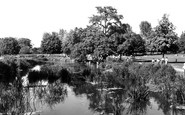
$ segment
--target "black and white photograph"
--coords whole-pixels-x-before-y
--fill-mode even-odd
[[[0,0],[0,115],[185,115],[185,16],[183,13],[185,10],[185,0]]]

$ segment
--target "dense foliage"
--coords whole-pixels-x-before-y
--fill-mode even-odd
[[[20,49],[20,47],[17,40],[15,38],[9,37],[7,38],[1,39],[0,42],[0,53],[1,55],[8,54],[18,54]]]
[[[155,33],[153,37],[147,41],[149,43],[147,44],[149,48],[148,49],[154,50],[158,52],[161,52],[163,55],[164,58],[164,54],[168,51],[172,53],[176,53],[178,50],[178,37],[176,33],[174,32],[175,28],[175,27],[172,22],[170,22],[167,14],[164,14],[162,18],[159,22],[159,25],[154,28],[155,32],[154,30]]]
[[[23,54],[28,54],[32,53],[32,47],[31,40],[27,38],[22,38],[18,39],[11,37],[7,37],[5,38],[1,38],[0,41],[0,54],[3,55],[10,54],[8,55],[16,54],[20,54],[18,53]]]
[[[53,32],[52,34],[48,33],[44,33],[42,42],[41,43],[41,48],[43,53],[53,54],[60,53],[61,49],[61,40],[60,42],[58,34]]]

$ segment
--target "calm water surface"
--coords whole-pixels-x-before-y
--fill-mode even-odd
[[[165,98],[165,96],[160,93],[151,92],[146,94],[148,94],[146,98],[142,99],[136,97],[138,91],[142,91],[146,90],[141,87],[136,89],[116,87],[110,88],[109,84],[105,84],[101,82],[86,82],[81,79],[78,80],[60,79],[56,77],[50,73],[48,67],[41,66],[37,66],[30,70],[28,74],[25,75],[23,82],[25,87],[21,89],[17,90],[11,89],[7,89],[5,84],[1,89],[6,93],[1,93],[1,100],[4,100],[0,104],[0,113],[10,113],[13,111],[18,111],[18,106],[21,106],[22,111],[19,110],[19,112],[30,114],[51,115],[183,115],[185,111],[181,110],[175,110],[170,108],[171,101]],[[16,97],[12,96],[11,98],[15,100],[13,101],[5,97],[10,94],[18,96]],[[56,79],[50,81],[50,77],[51,76]],[[63,74],[67,75],[64,71]],[[54,69],[51,71],[55,71]],[[19,93],[15,92],[19,91]],[[7,106],[8,108],[4,108]]]

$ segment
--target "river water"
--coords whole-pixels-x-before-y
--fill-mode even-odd
[[[145,89],[141,87],[136,90],[135,89],[119,87],[109,87],[106,83],[90,81],[85,81],[82,79],[77,79],[73,80],[57,78],[50,72],[48,72],[50,68],[42,66],[36,66],[29,71],[23,78],[24,87],[18,90],[14,87],[7,88],[7,86],[2,84],[2,88],[1,90],[6,93],[1,93],[0,98],[0,113],[18,113],[26,115],[174,115],[183,115],[185,111],[178,109],[171,109],[171,101],[167,100],[165,95],[157,92],[147,92],[146,98],[137,98],[136,96],[138,91],[143,92]],[[51,75],[54,80],[49,79]],[[56,72],[55,68],[51,70]],[[67,75],[64,71],[63,74]],[[141,95],[142,93],[138,93]]]

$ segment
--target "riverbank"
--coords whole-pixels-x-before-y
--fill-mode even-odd
[[[5,56],[2,58],[1,56],[0,63],[0,82],[6,82],[4,83],[14,82],[14,80],[15,80],[17,76],[24,76],[30,68],[34,67],[36,65],[45,64],[46,62],[46,61],[42,59],[32,58],[22,58],[19,56]]]

